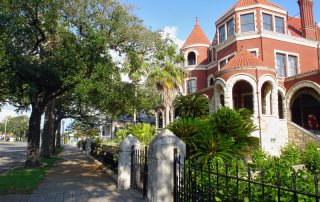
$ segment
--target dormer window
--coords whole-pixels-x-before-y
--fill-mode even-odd
[[[250,13],[246,14],[240,15],[241,21],[241,32],[246,32],[255,31],[254,17],[254,13]]]
[[[222,25],[219,29],[219,41],[220,43],[226,40],[225,25]]]
[[[188,55],[188,65],[195,65],[196,63],[196,54],[194,52],[190,52]]]
[[[276,32],[281,33],[285,33],[284,22],[284,18],[276,16],[275,19]]]
[[[263,13],[263,29],[266,30],[273,31],[272,15]]]

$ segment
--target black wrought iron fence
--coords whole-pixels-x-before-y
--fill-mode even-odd
[[[277,172],[273,175],[275,179],[270,179],[269,170],[263,170],[252,172],[251,168],[239,164],[231,165],[226,165],[217,161],[200,164],[193,160],[182,159],[178,154],[175,148],[174,155],[174,201],[177,202],[229,201],[241,201],[245,202],[254,201],[258,202],[263,201],[314,201],[318,202],[320,198],[319,194],[318,177],[315,173],[311,175],[304,172],[293,172],[283,173]],[[274,184],[268,183],[274,180]]]
[[[130,184],[133,189],[137,190],[142,193],[144,198],[147,196],[147,184],[148,174],[147,155],[147,146],[142,150],[139,149],[132,146],[131,161],[131,179]]]
[[[91,155],[101,162],[106,166],[112,170],[116,172],[117,172],[118,166],[119,148],[118,146],[110,145],[106,145],[102,144],[92,143],[91,146]]]

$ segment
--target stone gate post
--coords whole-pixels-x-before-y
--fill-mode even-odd
[[[118,189],[121,190],[127,190],[130,188],[131,172],[131,157],[132,145],[136,148],[140,149],[141,143],[131,134],[125,138],[120,144],[119,154],[118,167]]]
[[[186,153],[186,147],[185,143],[176,136],[169,130],[165,130],[162,134],[159,135],[150,143],[148,151],[148,200],[154,202],[169,202],[173,201],[173,181],[174,171],[173,167],[174,157],[174,148],[178,148],[176,149],[183,159]]]

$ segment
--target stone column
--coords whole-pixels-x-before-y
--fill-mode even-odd
[[[132,146],[135,146],[135,148],[140,148],[141,143],[132,135],[131,134],[125,138],[120,144],[119,158],[118,163],[118,189],[121,190],[127,190],[130,188],[131,172],[131,156]]]
[[[169,202],[173,201],[173,181],[174,171],[173,167],[174,157],[174,148],[177,148],[179,154],[184,158],[186,153],[186,144],[182,141],[170,131],[166,130],[161,134],[159,135],[150,143],[148,151],[148,200],[154,202]]]
[[[159,114],[156,110],[155,114],[155,118],[156,119],[155,122],[156,120],[155,124],[157,130],[159,127]]]
[[[88,156],[91,152],[91,148],[92,140],[90,136],[88,139],[87,137],[86,144],[86,153]]]

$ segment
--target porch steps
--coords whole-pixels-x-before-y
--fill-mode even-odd
[[[289,143],[292,143],[298,146],[302,149],[304,149],[305,148],[307,143],[311,141],[312,141],[316,142],[320,144],[320,135],[317,135],[319,131],[310,131],[292,122],[288,121],[288,139]]]

